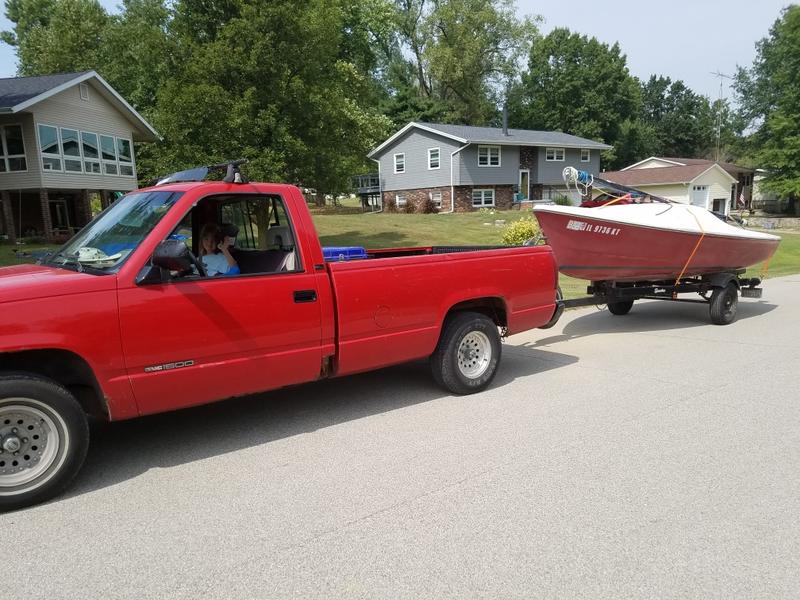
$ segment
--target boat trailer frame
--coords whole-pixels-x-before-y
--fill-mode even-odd
[[[691,303],[710,304],[711,321],[717,324],[728,324],[734,320],[738,303],[738,296],[753,298],[761,298],[763,289],[758,287],[762,282],[761,278],[752,278],[742,277],[747,270],[736,270],[683,278],[678,281],[673,280],[653,281],[593,281],[587,288],[588,296],[574,299],[564,299],[559,295],[556,301],[557,307],[553,319],[546,327],[554,325],[565,309],[606,304],[612,314],[623,315],[629,312],[635,300],[646,299]],[[679,298],[677,294],[694,293],[701,295],[701,299]]]

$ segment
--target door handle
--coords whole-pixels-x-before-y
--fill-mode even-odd
[[[316,290],[300,290],[298,291],[294,291],[294,303],[302,303],[315,302],[317,298]]]

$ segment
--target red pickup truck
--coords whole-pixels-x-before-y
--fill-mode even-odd
[[[456,395],[483,390],[495,375],[501,352],[501,331],[511,334],[554,323],[561,313],[556,304],[557,268],[548,246],[482,249],[425,247],[375,250],[356,260],[326,260],[302,193],[294,186],[250,183],[183,182],[136,190],[114,203],[62,248],[35,264],[0,268],[0,511],[45,501],[63,490],[80,468],[89,445],[88,415],[111,421],[132,418],[316,380],[355,373],[428,357],[435,380]],[[236,262],[235,275],[208,276],[201,257],[200,230],[211,222],[236,239],[229,252]]]

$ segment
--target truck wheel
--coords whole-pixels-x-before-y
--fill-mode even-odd
[[[614,315],[618,315],[620,316],[625,315],[629,313],[634,303],[634,300],[623,300],[625,301],[611,302],[607,303],[608,310]]]
[[[486,388],[495,376],[501,353],[501,342],[497,327],[494,322],[483,314],[472,312],[461,312],[446,321],[439,343],[430,360],[433,377],[438,383],[451,392],[457,394],[468,394],[477,392]]]
[[[47,500],[61,492],[78,472],[85,458],[89,441],[89,430],[85,413],[70,392],[60,385],[50,380],[26,374],[0,375],[0,511],[17,509]]]
[[[712,323],[719,325],[727,325],[734,321],[737,313],[738,303],[738,290],[735,283],[731,282],[724,287],[718,287],[713,290],[710,302],[710,315]]]

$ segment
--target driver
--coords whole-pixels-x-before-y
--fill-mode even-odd
[[[208,276],[223,275],[233,275],[241,273],[237,263],[229,251],[234,242],[233,238],[223,236],[220,227],[215,223],[207,223],[202,228],[200,234],[200,250],[201,258]]]

